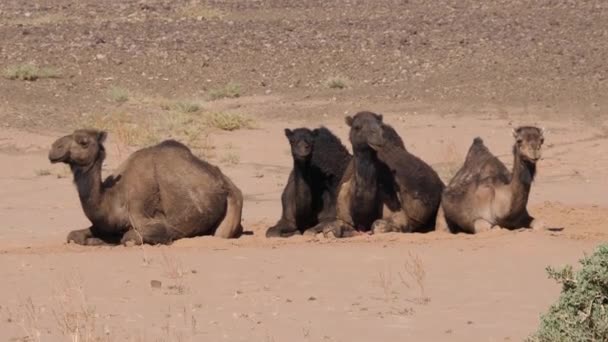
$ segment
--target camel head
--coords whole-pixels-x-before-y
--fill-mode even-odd
[[[375,149],[380,146],[384,145],[382,115],[370,112],[362,111],[364,112],[359,112],[353,116],[347,116],[345,119],[346,123],[350,128],[350,139],[353,149],[358,149],[370,147]]]
[[[514,148],[516,152],[520,154],[525,159],[530,162],[535,163],[541,158],[541,148],[544,142],[544,130],[533,126],[524,126],[513,129],[513,135],[516,141]]]
[[[106,131],[88,130],[83,129],[77,130],[72,134],[57,139],[53,144],[49,152],[49,159],[51,163],[57,163],[62,162],[74,166],[87,166],[92,164],[97,160],[104,157],[105,150],[103,144],[107,136]]]
[[[312,154],[315,132],[309,129],[305,128],[299,128],[292,130],[285,128],[285,134],[289,141],[291,148],[292,155],[295,160],[302,161],[308,160]]]

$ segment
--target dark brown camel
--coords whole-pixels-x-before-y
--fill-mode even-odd
[[[195,157],[185,145],[173,140],[168,140],[156,145],[136,151],[119,167],[117,171],[102,182],[101,171],[105,155],[104,143],[107,133],[95,130],[77,130],[72,134],[62,137],[53,143],[49,156],[51,163],[67,163],[71,168],[84,212],[93,225],[89,228],[73,231],[68,235],[67,240],[81,245],[122,244],[165,244],[177,239],[208,234],[224,238],[236,238],[242,233],[241,218],[243,199],[241,192],[218,168]]]
[[[293,160],[293,167],[281,197],[283,211],[280,220],[266,231],[266,237],[286,237],[296,234],[301,234],[322,222],[334,219],[336,214],[336,205],[337,189],[351,156],[338,138],[324,126],[316,129],[298,128],[293,130],[285,129],[285,134],[289,141]]]
[[[322,223],[312,231],[323,231],[326,236],[347,237],[367,232],[404,231],[408,228],[400,201],[398,188],[393,175],[388,166],[379,160],[376,151],[369,145],[370,139],[374,140],[379,133],[392,141],[392,143],[404,149],[403,142],[393,128],[382,123],[382,116],[371,112],[358,112],[354,117],[346,116],[346,123],[351,127],[349,135],[353,150],[353,157],[348,166],[341,181],[338,193],[336,218],[334,221]]]

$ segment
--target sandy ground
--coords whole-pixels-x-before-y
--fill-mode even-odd
[[[394,234],[339,240],[297,238],[268,240],[263,237],[264,230],[280,216],[280,195],[290,168],[290,157],[283,127],[327,125],[348,145],[343,112],[314,121],[280,120],[259,124],[256,129],[213,133],[212,138],[218,154],[229,152],[239,155],[238,164],[221,167],[245,193],[244,227],[253,234],[229,241],[206,237],[179,241],[170,246],[90,248],[62,244],[68,231],[88,226],[66,168],[48,163],[47,152],[51,142],[65,131],[32,132],[10,129],[0,131],[0,216],[0,268],[4,277],[0,285],[0,339],[24,341],[39,336],[42,341],[68,340],[73,333],[110,341],[187,341],[210,340],[243,341],[395,341],[410,337],[422,341],[521,341],[537,327],[539,315],[556,299],[560,288],[546,277],[545,266],[572,264],[608,237],[605,228],[608,159],[605,155],[608,140],[600,128],[572,119],[541,120],[547,131],[546,146],[530,201],[530,211],[555,230],[543,232],[494,231],[476,236],[443,234]],[[445,170],[460,164],[473,137],[482,136],[492,151],[510,166],[512,138],[509,125],[538,122],[536,116],[513,114],[506,119],[472,116],[442,116],[402,106],[384,108],[385,121],[394,125],[412,151],[446,175]],[[122,158],[110,135],[106,173],[116,167]]]

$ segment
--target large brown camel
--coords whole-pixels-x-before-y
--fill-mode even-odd
[[[513,130],[513,135],[516,141],[513,147],[514,162],[513,171],[509,172],[503,163],[489,151],[480,138],[475,138],[468,152],[463,167],[459,170],[446,188],[442,196],[442,206],[446,222],[451,231],[461,231],[469,233],[477,233],[485,231],[497,226],[510,229],[525,228],[542,229],[544,224],[530,216],[526,208],[531,187],[536,171],[536,164],[541,156],[541,148],[544,141],[543,130],[536,127],[524,126]]]
[[[62,137],[54,142],[49,153],[49,160],[53,163],[65,163],[70,166],[84,212],[92,224],[90,228],[72,231],[67,237],[67,241],[83,245],[122,244],[165,244],[177,239],[202,235],[212,235],[224,238],[236,238],[242,233],[241,218],[243,199],[241,191],[216,167],[194,156],[188,147],[172,139],[134,152],[114,173],[102,182],[101,174],[105,153],[104,142],[107,136],[106,132],[94,130],[77,130],[72,134]]]

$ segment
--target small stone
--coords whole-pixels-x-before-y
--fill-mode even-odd
[[[312,296],[311,295],[308,299],[308,301],[316,301],[317,300],[316,297]]]
[[[162,287],[162,282],[158,280],[152,280],[151,279],[150,284],[152,288],[156,288],[157,289]]]

